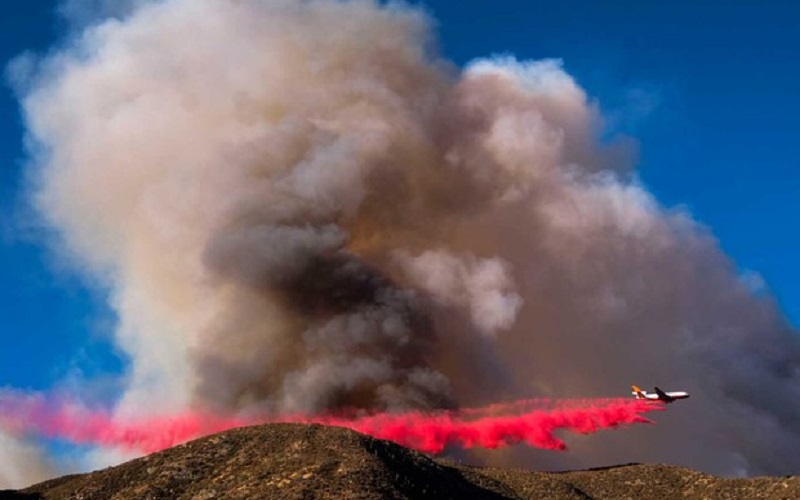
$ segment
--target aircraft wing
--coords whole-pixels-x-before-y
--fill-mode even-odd
[[[674,400],[674,398],[666,393],[658,387],[654,387],[655,391],[659,398],[660,399],[664,401],[669,402]]]

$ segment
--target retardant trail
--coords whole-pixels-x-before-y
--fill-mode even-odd
[[[313,423],[342,426],[428,453],[439,453],[449,446],[496,448],[522,443],[535,447],[554,450],[566,450],[566,444],[554,434],[562,430],[585,434],[632,424],[652,422],[642,415],[651,411],[664,409],[664,405],[622,399],[549,401],[529,400],[458,411],[432,412],[385,413],[358,417],[304,416],[300,415],[238,418],[226,418],[194,413],[127,421],[112,418],[108,413],[88,410],[75,405],[50,403],[45,401],[4,397],[0,399],[0,423],[19,432],[31,433],[84,445],[119,446],[148,453],[155,452],[198,437],[245,425],[280,422]]]
[[[656,405],[618,400],[605,402],[604,406],[539,409],[516,415],[494,415],[469,419],[457,412],[440,414],[412,413],[398,415],[392,414],[381,414],[350,421],[337,421],[323,422],[350,428],[372,436],[393,441],[424,452],[439,453],[446,447],[453,445],[465,448],[496,448],[521,443],[540,448],[565,451],[567,445],[554,434],[562,429],[577,433],[586,434],[630,424],[652,422],[641,414],[658,409],[663,409],[663,405]]]

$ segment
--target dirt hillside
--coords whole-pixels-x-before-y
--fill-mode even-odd
[[[0,500],[7,499],[194,499],[235,498],[326,499],[521,499],[545,498],[550,499],[800,499],[800,477],[774,478],[722,479],[683,468],[658,465],[629,465],[596,470],[554,473],[469,467],[434,459],[390,442],[375,439],[343,428],[294,424],[270,424],[234,430],[201,439],[114,467],[92,473],[67,476],[42,483],[20,491],[0,491]]]

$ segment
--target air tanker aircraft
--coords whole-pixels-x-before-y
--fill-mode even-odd
[[[632,386],[633,391],[632,393],[635,397],[635,399],[644,400],[661,401],[667,403],[671,403],[679,399],[684,399],[689,398],[689,394],[683,391],[669,392],[665,392],[657,387],[654,388],[655,394],[642,391],[638,386]]]

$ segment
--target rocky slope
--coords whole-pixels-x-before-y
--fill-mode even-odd
[[[114,467],[92,473],[67,476],[42,483],[20,491],[0,491],[0,499],[210,499],[214,498],[347,499],[443,499],[447,498],[504,499],[536,498],[561,499],[732,499],[800,499],[800,477],[735,479],[722,479],[683,468],[658,465],[631,465],[584,471],[552,473],[469,467],[434,459],[390,442],[374,439],[346,429],[316,425],[270,424],[234,430],[201,439]]]

